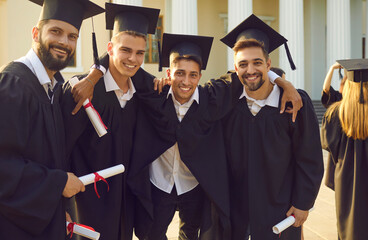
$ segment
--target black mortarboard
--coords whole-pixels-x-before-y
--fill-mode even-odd
[[[144,34],[154,34],[155,32],[160,10],[158,9],[125,5],[109,3],[105,3],[106,13],[106,29],[114,30],[116,32],[129,31],[133,31]]]
[[[30,1],[42,6],[43,6],[42,11],[40,15],[40,20],[46,20],[51,19],[60,20],[69,23],[75,27],[79,30],[84,19],[88,18],[101,13],[105,10],[99,6],[88,0],[30,0]]]
[[[176,53],[180,56],[193,56],[199,59],[202,63],[201,69],[206,69],[207,64],[212,44],[213,40],[213,37],[190,35],[173,34],[163,33],[162,54],[162,61],[161,63],[163,67],[170,67],[170,56],[172,53]]]
[[[361,84],[360,102],[364,104],[363,89],[363,82],[368,82],[368,59],[349,59],[345,60],[337,60],[337,61],[347,72],[347,79],[354,82],[360,82]]]
[[[288,40],[281,35],[267,24],[253,14],[246,19],[231,31],[227,35],[220,40],[232,49],[236,42],[243,39],[255,39],[263,43],[266,51],[270,53],[277,48],[283,44],[284,44],[289,61],[292,69],[294,70],[296,69],[291,56],[287,43]]]

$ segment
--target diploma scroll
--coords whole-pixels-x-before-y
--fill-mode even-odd
[[[123,173],[125,170],[123,163],[118,165],[114,166],[97,172],[97,174],[106,179],[107,178]],[[86,185],[94,183],[95,179],[95,175],[96,174],[93,173],[89,174],[78,178],[84,183],[82,184]]]
[[[103,122],[98,113],[94,108],[89,99],[86,99],[83,103],[83,105],[89,118],[97,133],[99,137],[100,137],[104,136],[107,132],[106,129],[107,129]],[[73,86],[79,81],[77,77],[74,77],[69,80],[70,85]]]
[[[295,217],[292,215],[291,215],[279,223],[272,227],[272,229],[275,234],[279,234],[286,229],[291,226],[295,223]],[[310,212],[315,208],[312,208],[308,211]]]
[[[75,224],[73,224],[73,233],[80,235],[89,239],[96,240],[98,240],[100,237],[100,233],[88,228],[81,225]],[[71,223],[69,223],[67,220],[66,223],[67,228]]]

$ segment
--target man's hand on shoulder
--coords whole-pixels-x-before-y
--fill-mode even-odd
[[[295,122],[298,112],[303,106],[303,104],[302,99],[300,95],[293,85],[288,81],[284,80],[282,80],[282,84],[279,84],[280,82],[278,77],[277,82],[278,86],[282,87],[284,91],[281,101],[281,106],[280,113],[286,112],[292,114],[292,121]],[[292,108],[288,108],[285,110],[287,101],[292,103]]]

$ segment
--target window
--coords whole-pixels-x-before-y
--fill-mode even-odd
[[[161,45],[162,44],[163,26],[163,16],[159,16],[159,18],[157,24],[156,31],[154,35],[151,34],[147,35],[147,42],[145,58],[145,63],[158,63],[159,61],[158,46],[158,42],[159,40]]]

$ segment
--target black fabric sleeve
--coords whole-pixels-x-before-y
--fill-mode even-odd
[[[67,175],[64,171],[55,169],[50,169],[23,156],[29,140],[31,130],[36,127],[32,118],[32,114],[36,111],[38,102],[33,98],[31,93],[24,90],[19,91],[19,86],[17,78],[6,73],[0,74],[0,111],[2,115],[0,118],[0,214],[23,230],[32,234],[37,235],[43,232],[52,219],[58,206],[62,198],[62,193],[67,180]]]
[[[294,179],[295,183],[293,189],[292,204],[297,208],[303,210],[309,210],[313,206],[319,190],[324,171],[323,166],[323,158],[320,140],[319,127],[318,121],[310,97],[303,91],[298,89],[303,101],[303,107],[299,112],[295,123],[290,122],[292,125],[292,137],[293,153],[295,160],[295,175]]]
[[[328,94],[323,91],[322,90],[322,94],[321,101],[324,107],[327,108],[334,103],[341,100],[342,99],[342,95],[341,93],[337,91],[331,86]]]

